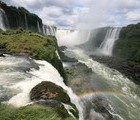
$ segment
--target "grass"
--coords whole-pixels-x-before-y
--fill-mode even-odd
[[[1,104],[0,107],[0,120],[60,120],[64,119],[60,114],[58,114],[55,108],[41,106],[37,105],[27,106],[28,107],[15,108],[12,106]],[[66,119],[65,117],[65,120],[73,120],[75,119],[71,117],[67,117]]]
[[[18,29],[20,30],[6,32],[2,32],[0,35],[0,47],[2,48],[6,48],[7,52],[14,53],[26,53],[27,55],[31,55],[33,57],[37,59],[48,59],[46,60],[52,59],[57,57],[55,53],[56,47],[55,42],[55,38],[51,36],[43,36],[39,34],[30,32],[24,31],[22,29]]]

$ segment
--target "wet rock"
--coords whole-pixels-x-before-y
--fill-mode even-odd
[[[55,100],[50,99],[52,100],[40,100],[34,103],[40,105],[53,107],[57,107],[61,106],[61,103]]]
[[[92,102],[92,105],[95,111],[99,113],[105,118],[108,120],[120,120],[115,116],[112,115],[115,114],[115,111],[109,102],[110,101],[108,101],[104,98],[100,96],[96,97]]]
[[[0,57],[6,57],[4,54],[0,53]]]
[[[61,87],[54,84],[54,83],[44,81],[42,82],[33,88],[30,93],[30,99],[33,100],[42,100],[40,99],[47,100],[54,100],[68,104],[70,104],[70,99],[66,92]]]
[[[59,49],[60,51],[64,51],[68,48],[65,46],[60,46]]]
[[[63,46],[59,47],[59,53],[62,61],[65,62],[78,62],[78,60],[74,58],[71,58],[66,55],[65,55],[64,51],[68,48],[66,46]]]
[[[75,105],[71,103],[70,98],[67,94],[65,90],[61,87],[51,82],[45,81],[42,82],[34,87],[30,92],[30,98],[32,101],[36,101],[35,104],[43,105],[46,106],[55,107],[59,113],[66,117],[68,113],[63,104],[69,105],[73,108],[69,110],[71,111],[70,112],[76,117],[74,118],[79,118],[78,111]]]

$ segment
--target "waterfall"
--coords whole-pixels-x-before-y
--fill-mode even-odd
[[[28,29],[28,24],[27,15],[25,13],[25,27],[27,31]]]
[[[46,35],[51,35],[55,36],[56,28],[55,26],[45,25],[42,26],[43,32],[43,34]]]
[[[99,47],[97,51],[98,52],[101,54],[106,55],[112,55],[112,52],[115,41],[119,38],[119,34],[121,29],[119,28],[109,28],[107,31],[105,38]]]
[[[58,39],[58,45],[60,46],[64,46],[62,45],[67,46],[72,46],[81,44],[85,42],[89,39],[90,35],[90,30],[63,30],[59,29],[61,30],[57,30],[56,35],[57,41]]]
[[[0,8],[0,29],[3,29],[1,30],[6,31],[6,27],[8,27],[8,20],[6,15],[3,9]]]
[[[37,20],[37,24],[38,32],[41,33],[41,28],[39,22]]]

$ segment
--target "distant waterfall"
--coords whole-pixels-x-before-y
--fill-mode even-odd
[[[43,25],[43,34],[46,35],[51,35],[55,36],[56,28],[55,26],[45,25]]]
[[[25,13],[25,26],[26,30],[28,30],[28,26],[27,15]]]
[[[3,9],[0,8],[0,29],[3,29],[1,30],[6,31],[6,27],[8,27],[8,20],[6,15]]]
[[[121,29],[119,28],[109,28],[107,31],[105,38],[101,44],[98,50],[99,53],[106,55],[112,55],[112,52],[115,41],[119,38],[119,34]]]
[[[37,20],[37,24],[38,32],[41,33],[41,28],[39,22]]]
[[[88,41],[89,38],[91,33],[90,30],[63,30],[59,29],[58,31],[57,29],[56,35],[57,41],[58,39],[58,44],[59,46],[63,46],[63,45],[68,47],[69,45],[69,47],[72,46],[78,45],[83,43],[87,41]]]

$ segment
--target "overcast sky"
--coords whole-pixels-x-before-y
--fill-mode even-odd
[[[31,12],[35,13],[41,18],[42,18],[44,24],[48,24],[63,28],[93,28],[105,26],[124,26],[131,23],[135,23],[140,22],[140,0],[2,0],[10,5],[21,6],[25,7],[27,9]]]

